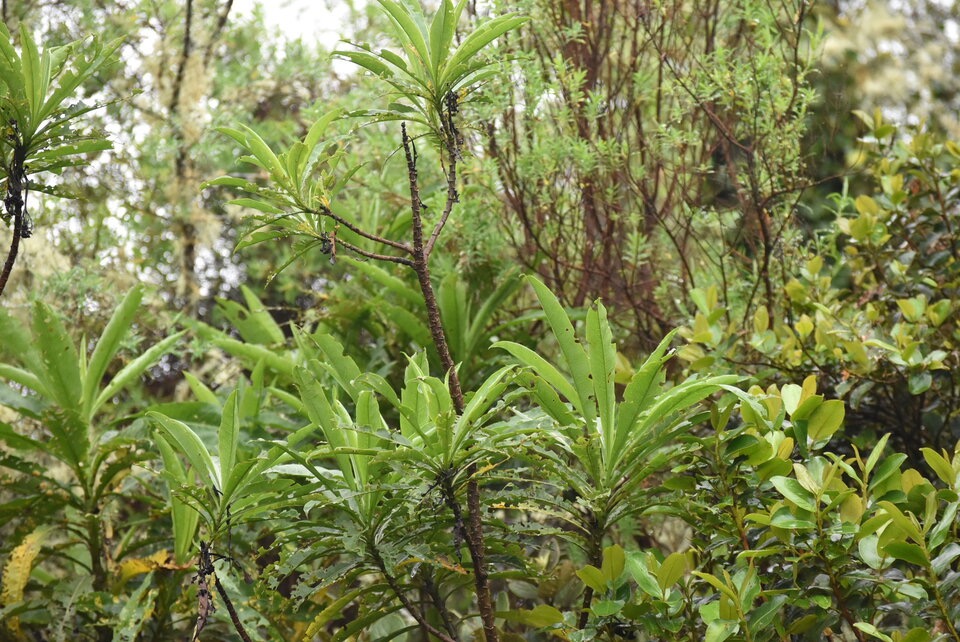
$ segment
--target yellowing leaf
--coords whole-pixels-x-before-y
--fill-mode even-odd
[[[839,511],[842,522],[856,524],[860,522],[864,512],[864,507],[862,499],[856,495],[850,495],[841,503]]]
[[[871,197],[867,195],[859,195],[855,201],[855,207],[860,214],[866,214],[872,216],[876,216],[881,211],[875,200]]]
[[[117,570],[119,577],[118,583],[121,587],[130,579],[138,575],[141,575],[157,569],[180,570],[191,568],[190,564],[181,565],[176,564],[170,552],[164,549],[156,552],[149,556],[141,558],[133,558],[127,559],[120,563]]]
[[[777,457],[784,460],[789,459],[793,451],[795,443],[793,437],[786,437],[781,443],[777,451]]]
[[[576,574],[586,585],[595,591],[601,593],[606,590],[606,583],[604,575],[601,570],[591,565],[584,566],[584,568],[577,570]]]
[[[785,384],[782,388],[780,392],[784,407],[788,415],[792,415],[798,406],[802,398],[803,390],[801,387],[795,384]]]
[[[664,560],[656,574],[658,584],[662,591],[666,592],[666,590],[680,579],[686,571],[688,566],[688,559],[686,554],[674,552]]]
[[[915,323],[921,320],[926,309],[926,297],[922,295],[908,299],[903,299],[897,300],[897,304],[903,314],[905,319],[911,323]]]
[[[805,339],[810,335],[814,328],[814,324],[808,315],[804,314],[795,324],[795,329],[798,335],[801,339]]]
[[[799,463],[794,463],[793,467],[797,481],[807,490],[817,496],[821,490],[821,484],[815,480],[806,467]]]
[[[625,564],[625,553],[623,548],[618,545],[612,545],[604,548],[602,566],[601,570],[605,579],[610,582],[614,581],[622,574]]]
[[[23,593],[32,570],[34,561],[39,553],[43,542],[48,533],[52,530],[52,526],[41,526],[26,536],[22,542],[12,551],[3,573],[2,584],[0,588],[0,604],[7,605],[19,602],[23,599]],[[16,638],[20,636],[19,617],[13,616],[6,619],[6,626]]]
[[[769,315],[766,306],[759,306],[754,314],[753,323],[755,332],[760,333],[766,331],[769,327]]]
[[[915,487],[928,482],[916,469],[911,468],[904,471],[901,476],[901,486],[905,494],[908,493]]]

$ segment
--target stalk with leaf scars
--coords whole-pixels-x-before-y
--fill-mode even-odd
[[[341,115],[333,111],[320,118],[301,141],[277,156],[254,130],[221,128],[250,153],[242,159],[268,172],[272,184],[265,186],[237,177],[222,177],[207,184],[237,188],[249,195],[233,202],[259,211],[259,225],[237,247],[295,236],[306,237],[282,269],[307,252],[315,249],[335,257],[338,246],[364,258],[408,266],[414,270],[423,296],[431,337],[447,380],[454,409],[462,416],[465,408],[462,388],[444,329],[428,266],[437,242],[458,200],[458,168],[464,141],[457,124],[461,107],[478,85],[500,72],[492,63],[479,57],[480,52],[498,37],[525,22],[526,18],[510,14],[487,20],[454,45],[457,27],[469,0],[443,0],[429,25],[417,3],[394,0],[377,0],[388,16],[399,54],[385,49],[377,51],[365,45],[336,53],[378,76],[400,100],[391,103],[387,109],[354,114],[378,121],[400,121],[410,195],[412,242],[399,241],[363,228],[331,207],[331,202],[357,169],[336,173],[345,153],[340,140],[328,140],[325,147],[319,145],[329,125]],[[478,606],[487,642],[499,640],[485,560],[479,486],[475,464],[466,467],[467,523],[459,526],[471,556]],[[420,188],[417,150],[407,125],[415,125],[426,130],[428,140],[437,141],[446,188],[444,209],[432,226],[425,220]],[[451,483],[442,491],[448,507],[460,509]]]

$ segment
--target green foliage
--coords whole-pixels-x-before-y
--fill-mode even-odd
[[[378,0],[352,49],[335,53],[371,74],[329,84],[322,56],[291,45],[286,64],[267,60],[272,45],[253,25],[194,1],[188,11],[166,0],[137,10],[79,3],[75,16],[52,4],[44,30],[21,29],[21,53],[0,45],[1,105],[15,121],[2,141],[8,192],[25,176],[11,168],[33,157],[30,171],[62,172],[50,192],[82,191],[98,202],[73,206],[106,232],[50,229],[57,244],[69,237],[99,265],[102,241],[144,280],[176,285],[163,293],[186,327],[147,349],[131,347],[168,321],[141,313],[142,285],[114,304],[85,278],[51,281],[28,314],[0,310],[0,639],[83,639],[514,640],[960,640],[960,466],[954,382],[957,146],[924,130],[905,137],[879,114],[855,113],[865,131],[860,159],[870,174],[828,201],[798,192],[806,184],[803,149],[816,42],[804,2],[681,2],[656,10],[629,3],[503,3],[512,13],[477,16],[469,0],[442,0],[429,18],[417,1]],[[93,117],[80,93],[108,101],[129,79],[108,69],[116,44],[38,49],[32,36],[86,28],[100,20],[106,33],[157,30],[156,61],[131,48],[120,63],[150,79],[144,100],[110,104],[101,121],[130,137],[101,177],[75,169],[104,143],[78,129],[76,116]],[[797,224],[797,203],[835,218],[813,232]],[[152,131],[118,127],[140,110],[151,112]],[[238,165],[212,134],[213,126],[244,151]],[[251,225],[212,231],[201,223],[230,217]],[[147,384],[164,375],[181,385],[159,394]],[[268,292],[237,281],[277,276]],[[277,302],[310,308],[294,323]],[[69,299],[68,321],[43,297]],[[222,206],[219,196],[232,189],[242,197]],[[539,275],[517,278],[517,261]],[[768,387],[737,387],[749,376]],[[186,331],[194,343],[176,353]],[[18,214],[8,193],[7,219]]]
[[[120,40],[104,43],[94,38],[84,42],[75,42],[65,46],[48,48],[40,52],[28,28],[22,24],[19,35],[22,52],[18,54],[14,48],[12,38],[5,26],[0,26],[0,79],[4,88],[2,107],[0,111],[6,129],[0,145],[5,158],[4,171],[10,172],[12,156],[17,155],[28,164],[31,174],[46,172],[60,173],[63,168],[87,162],[89,153],[110,149],[110,142],[97,133],[83,133],[75,129],[75,120],[101,106],[96,103],[86,104],[79,101],[69,104],[83,84],[103,67],[110,64],[121,44]],[[31,184],[31,189],[60,194],[54,185]]]
[[[853,434],[890,431],[903,451],[917,453],[922,446],[951,447],[960,436],[954,411],[955,313],[952,292],[956,285],[955,270],[958,164],[957,146],[919,131],[908,140],[895,139],[897,128],[885,122],[880,114],[873,115],[857,114],[868,128],[864,152],[874,192],[855,196],[845,193],[834,195],[836,220],[800,253],[798,271],[784,282],[783,296],[775,305],[755,307],[747,314],[732,297],[722,302],[716,285],[693,293],[698,306],[693,323],[683,333],[690,343],[681,354],[695,371],[712,370],[727,361],[761,363],[756,372],[759,377],[791,377],[791,373],[817,371],[822,384],[849,403],[851,415],[846,424]]]
[[[452,94],[456,103],[463,104],[470,94],[487,80],[502,72],[495,63],[477,55],[499,37],[525,23],[529,18],[513,14],[502,15],[488,20],[467,35],[453,48],[455,34],[469,0],[442,0],[429,26],[418,4],[390,0],[377,0],[389,15],[394,46],[403,52],[403,57],[389,49],[376,50],[371,46],[355,43],[356,51],[340,51],[336,53],[371,72],[391,87],[405,103],[393,103],[385,110],[367,110],[362,113],[380,120],[399,120],[421,123],[445,144],[452,134],[453,122],[442,122],[442,116],[446,111]]]
[[[17,524],[9,534],[25,544],[42,531],[29,528],[43,529],[56,524],[57,532],[46,535],[53,548],[33,552],[33,558],[47,567],[39,593],[24,597],[21,583],[21,616],[51,627],[56,623],[55,614],[66,615],[61,609],[51,610],[50,602],[68,599],[71,591],[106,592],[127,580],[117,571],[150,540],[141,530],[145,516],[132,512],[129,503],[138,497],[135,469],[151,457],[135,433],[117,430],[111,405],[181,339],[182,333],[175,333],[116,368],[112,368],[125,337],[133,325],[144,291],[138,286],[126,295],[89,352],[86,339],[77,346],[59,317],[44,303],[36,302],[29,327],[6,311],[0,311],[0,328],[9,341],[4,341],[0,402],[15,413],[16,421],[0,421],[0,431],[3,499],[0,506],[3,522]],[[80,622],[96,622],[99,610],[92,595],[84,600]],[[70,573],[71,581],[61,586],[53,580],[57,573]],[[116,549],[108,543],[108,533],[115,533],[120,544]],[[5,582],[25,582],[24,577],[5,576]]]

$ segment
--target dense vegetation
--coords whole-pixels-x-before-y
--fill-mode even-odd
[[[647,2],[552,0],[337,3],[348,39],[335,52],[267,32],[262,14],[238,15],[229,1],[88,2],[2,3],[0,109],[5,258],[0,291],[0,640],[745,640],[960,640],[960,381],[956,293],[959,286],[960,156],[955,42],[960,18],[932,0],[899,15],[882,3],[742,0]]]

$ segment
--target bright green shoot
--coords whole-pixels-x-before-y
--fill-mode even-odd
[[[482,49],[507,32],[526,22],[528,18],[510,14],[490,19],[468,34],[456,48],[452,49],[457,27],[468,0],[443,0],[429,25],[418,3],[393,0],[377,0],[389,15],[396,47],[403,55],[389,49],[376,50],[368,45],[352,43],[359,51],[340,51],[336,53],[373,73],[389,84],[409,105],[394,103],[386,110],[374,113],[379,119],[421,122],[444,140],[445,124],[438,122],[438,115],[445,113],[448,96],[453,95],[462,103],[467,93],[476,89],[481,83],[499,72],[492,61],[477,56]]]

